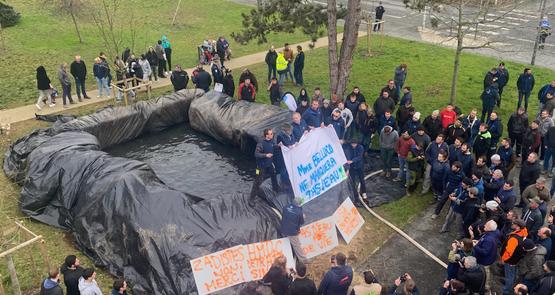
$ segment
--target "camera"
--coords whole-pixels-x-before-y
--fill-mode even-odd
[[[401,282],[405,282],[407,278],[407,276],[408,275],[404,274],[399,277],[399,278]]]
[[[334,255],[332,255],[330,259],[331,264],[332,263],[335,263],[336,261],[336,256]]]

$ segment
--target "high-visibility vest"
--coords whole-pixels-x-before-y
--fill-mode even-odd
[[[279,52],[276,61],[276,70],[278,71],[282,71],[286,70],[288,63],[283,54]]]

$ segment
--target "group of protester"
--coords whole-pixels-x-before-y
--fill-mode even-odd
[[[63,295],[64,291],[60,283],[63,275],[63,281],[66,288],[66,295],[101,295],[103,294],[96,281],[96,271],[92,268],[83,268],[80,263],[80,260],[74,255],[68,255],[60,268],[55,267],[50,269],[48,273],[48,277],[42,282],[40,290],[40,295]],[[127,282],[123,279],[116,279],[113,284],[111,295],[118,295],[127,294]]]

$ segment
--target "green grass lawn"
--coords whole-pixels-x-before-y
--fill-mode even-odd
[[[380,50],[382,54],[369,58],[363,56],[365,42],[359,47],[351,76],[350,86],[359,85],[371,104],[387,80],[393,77],[393,70],[399,63],[407,63],[409,67],[409,75],[406,84],[414,88],[415,107],[424,114],[444,106],[448,100],[453,54],[453,50],[421,43],[386,37],[381,48],[373,48],[374,52]],[[479,98],[482,86],[483,75],[490,68],[499,62],[494,59],[465,53],[462,62],[457,104],[466,112],[473,107],[480,109],[481,104]],[[375,210],[400,227],[405,225],[428,205],[429,196],[423,197],[414,195],[380,207]],[[25,223],[36,233],[44,235],[50,259],[58,265],[68,253],[78,253],[72,243],[70,236],[59,230],[36,222],[29,221]],[[20,187],[11,182],[0,172],[0,227],[6,227],[16,220],[27,219],[19,212],[18,203]],[[328,79],[327,74],[327,55],[326,48],[307,51],[305,70],[306,88],[311,90],[319,85],[327,94]],[[357,242],[365,248],[354,249],[361,259],[382,243],[393,232],[363,212],[367,220],[364,237],[372,233],[371,242]],[[510,112],[514,110],[516,103],[515,79],[524,66],[515,63],[507,62],[507,66],[511,73],[511,79],[505,91],[501,113],[505,124]],[[12,134],[0,138],[0,146],[4,151],[11,142],[36,128],[48,126],[45,122],[29,120],[12,125]],[[37,286],[24,251],[15,256],[22,286],[27,289]],[[269,101],[265,86],[266,68],[264,64],[259,64],[252,67],[260,82],[260,90],[257,100],[264,103]],[[554,78],[555,73],[546,69],[534,68],[537,84],[541,85]],[[98,280],[106,294],[113,279],[107,272],[100,270]],[[68,111],[82,116],[107,103],[102,103]],[[5,286],[9,284],[4,261],[0,261],[0,278]],[[154,90],[154,96],[172,91],[170,86]],[[299,89],[288,82],[284,88],[297,94]],[[296,35],[278,37],[281,40],[303,39]],[[530,109],[535,110],[538,102],[533,97]],[[240,12],[241,6],[226,4]],[[252,51],[261,50],[266,46],[260,47],[254,46]],[[83,259],[85,265],[92,265],[89,260]],[[39,254],[35,252],[35,260],[39,261]],[[68,51],[65,55],[70,56],[72,51]],[[91,55],[98,50],[93,49]],[[72,35],[68,32],[67,39]],[[12,85],[7,82],[2,85]],[[319,276],[313,278],[319,280]],[[34,87],[32,91],[34,97]]]
[[[39,96],[36,87],[36,68],[40,65],[44,65],[54,85],[61,91],[57,77],[57,70],[63,61],[70,63],[75,55],[80,55],[87,64],[89,72],[88,88],[97,88],[92,73],[93,58],[101,51],[106,51],[97,29],[90,16],[80,16],[79,21],[84,43],[79,43],[71,18],[45,5],[43,0],[13,0],[8,2],[22,15],[20,23],[15,26],[3,30],[6,47],[5,51],[0,50],[0,82],[0,110],[32,103]],[[124,12],[119,21],[127,29],[131,14],[136,20],[136,36],[133,48],[130,29],[123,30],[123,47],[131,47],[136,54],[143,53],[165,34],[171,40],[173,49],[172,64],[180,64],[186,67],[191,67],[198,63],[196,47],[205,39],[215,39],[222,34],[230,41],[234,57],[266,50],[270,44],[257,45],[255,41],[246,46],[242,46],[232,40],[229,33],[240,30],[242,20],[241,13],[247,13],[251,8],[225,0],[183,0],[177,17],[176,26],[170,26],[177,1],[162,0],[158,1],[129,0],[122,2]],[[269,42],[281,47],[285,42],[294,43],[310,39],[300,33],[293,34],[270,34]],[[97,3],[99,0],[86,1]]]

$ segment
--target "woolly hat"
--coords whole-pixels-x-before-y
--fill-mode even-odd
[[[523,242],[523,247],[525,251],[530,251],[535,249],[536,247],[536,246],[532,239],[525,239]]]

